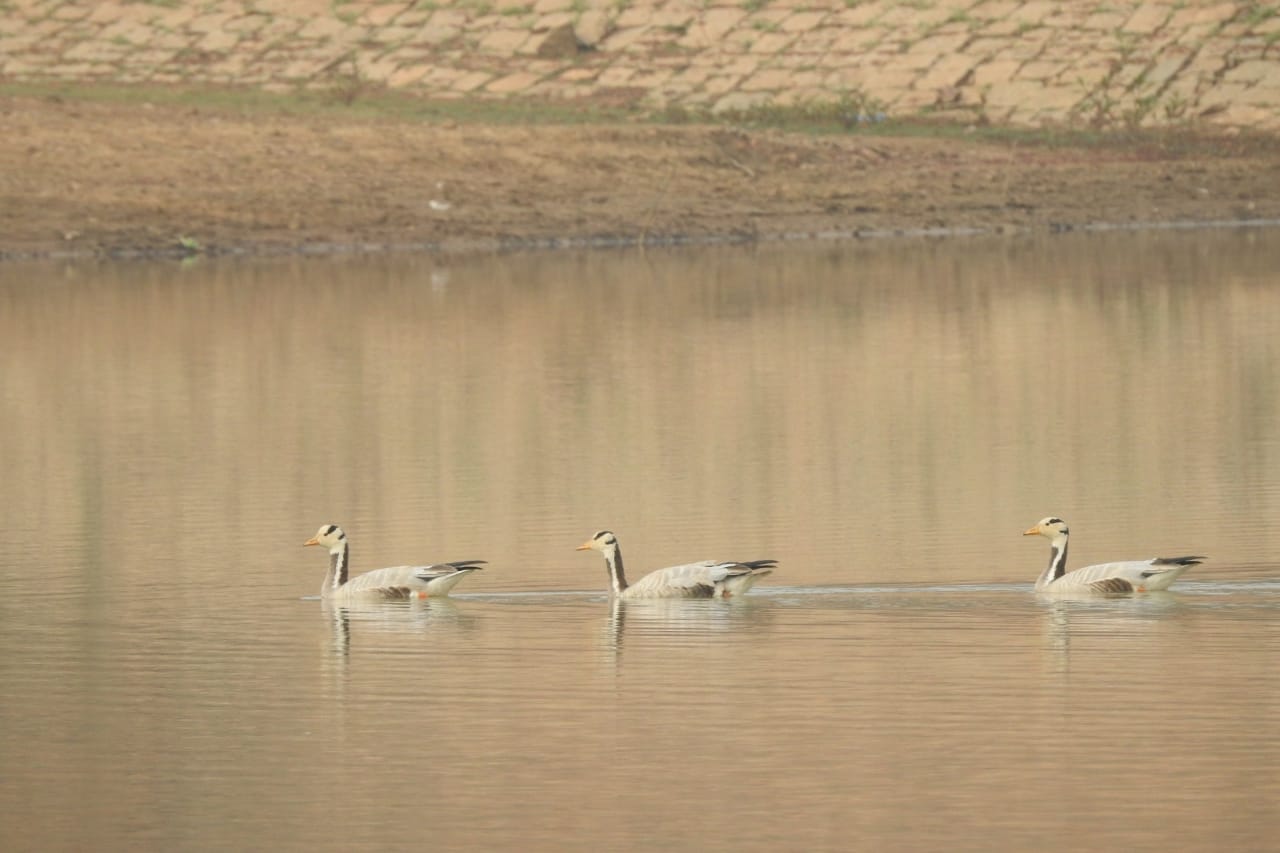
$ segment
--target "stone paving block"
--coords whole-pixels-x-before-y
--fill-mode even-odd
[[[452,83],[449,88],[457,92],[473,92],[483,87],[492,79],[493,75],[485,72],[468,72],[457,77]]]
[[[362,80],[378,84],[389,84],[390,79],[398,71],[398,63],[383,59],[363,58],[356,61],[356,75]]]
[[[923,109],[934,106],[937,102],[937,89],[925,88],[914,88],[902,91],[884,100],[891,106],[894,113],[902,113],[907,114],[917,112]]]
[[[1025,31],[1024,26],[1018,22],[1010,18],[1006,18],[993,22],[982,29],[983,35],[987,37],[996,37],[1006,41],[1011,38]]]
[[[1060,2],[1050,2],[1050,0],[1032,0],[1023,3],[1010,13],[1009,18],[1021,24],[1045,24],[1056,16],[1064,4]]]
[[[596,80],[599,75],[599,70],[590,68],[570,68],[563,71],[558,75],[558,79],[568,82],[574,83],[578,83]]]
[[[877,20],[878,24],[899,29],[905,35],[916,35],[942,23],[951,14],[949,10],[932,5],[928,6],[912,4],[897,4],[885,10]]]
[[[994,83],[987,87],[984,96],[984,102],[989,108],[998,109],[1013,109],[1024,103],[1031,103],[1036,101],[1043,92],[1045,87],[1040,83],[1035,81],[1022,81],[1009,80],[1002,82]]]
[[[600,86],[607,87],[618,87],[626,85],[635,74],[637,69],[626,67],[610,67],[603,70],[599,76],[598,81]]]
[[[653,12],[646,22],[650,27],[667,30],[683,30],[690,26],[696,18],[695,11],[688,9],[673,9],[665,7]]]
[[[1122,29],[1127,32],[1148,35],[1152,35],[1162,28],[1169,20],[1172,14],[1172,8],[1156,4],[1144,4],[1134,11],[1133,15],[1122,25]]]
[[[1102,9],[1085,20],[1081,25],[1085,29],[1106,32],[1114,32],[1122,27],[1128,18],[1124,13],[1112,10],[1107,7],[1102,7]]]
[[[884,38],[883,32],[876,29],[870,29],[859,31],[846,31],[838,35],[837,39],[830,48],[833,54],[855,55],[860,54],[875,45],[879,44]]]
[[[130,21],[119,20],[103,27],[96,36],[97,41],[122,42],[126,44],[137,46],[148,43],[153,36],[152,28]]]
[[[462,36],[463,30],[459,28],[439,26],[428,24],[410,36],[404,43],[428,46],[438,46]]]
[[[892,66],[901,70],[919,73],[931,66],[937,59],[938,54],[928,51],[919,51],[911,50],[893,57],[888,61]]]
[[[505,77],[500,77],[485,87],[485,91],[492,92],[496,95],[513,95],[517,92],[525,91],[539,81],[540,77],[526,72],[517,72],[513,74],[509,74]]]
[[[1174,11],[1166,26],[1173,28],[1182,28],[1195,24],[1219,24],[1235,17],[1238,4],[1231,2],[1225,2],[1212,5],[1207,5],[1199,3],[1190,3],[1185,7]]]
[[[533,22],[530,27],[531,32],[542,33],[565,26],[571,26],[574,21],[574,16],[567,12],[554,12],[538,16]]]
[[[810,53],[826,55],[832,51],[840,36],[840,31],[834,27],[823,27],[794,33],[794,40],[788,51],[793,52]]]
[[[1277,69],[1277,63],[1263,60],[1251,60],[1243,62],[1239,65],[1227,71],[1223,76],[1223,80],[1232,84],[1252,84],[1269,77]]]
[[[61,21],[78,21],[87,19],[90,15],[92,11],[92,7],[88,6],[80,6],[73,4],[63,4],[56,7],[50,15],[53,19]]]
[[[222,26],[222,31],[247,35],[257,33],[268,25],[269,21],[268,16],[257,14],[249,14],[229,18]]]
[[[410,2],[402,3],[385,3],[376,5],[365,10],[360,18],[361,22],[370,27],[383,27],[395,20],[398,16],[412,8],[414,4]]]
[[[127,52],[127,47],[107,42],[91,41],[79,42],[61,54],[64,61],[97,63],[102,62],[112,62],[116,60]]]
[[[605,37],[599,46],[602,51],[622,51],[640,42],[647,34],[648,27],[634,27],[616,30]]]
[[[745,92],[754,92],[778,90],[787,88],[791,80],[791,74],[784,70],[774,69],[760,70],[742,82],[739,88]]]
[[[1092,91],[1111,75],[1113,69],[1108,62],[1094,62],[1086,60],[1084,64],[1076,64],[1064,69],[1057,79],[1058,83],[1075,85],[1083,92]]]
[[[997,60],[980,64],[973,69],[973,85],[981,87],[1003,84],[1011,80],[1023,63],[1016,60]]]
[[[221,31],[227,21],[231,19],[229,15],[217,14],[204,14],[186,21],[184,28],[190,32],[202,35],[211,32]]]
[[[1084,99],[1083,93],[1075,87],[1067,86],[1042,86],[1040,91],[1027,102],[1042,110],[1047,110],[1057,112],[1066,112],[1075,109]]]
[[[37,36],[32,34],[12,35],[6,35],[0,34],[0,61],[18,56],[39,45],[43,41]]]
[[[783,32],[792,33],[798,33],[809,32],[821,26],[824,20],[829,17],[829,13],[825,12],[805,11],[791,14],[780,22],[779,27]]]
[[[900,92],[909,89],[919,76],[913,71],[905,71],[892,67],[868,68],[863,76],[864,86],[872,96],[883,97],[883,92],[892,91]]]
[[[161,32],[152,36],[148,43],[151,48],[173,51],[189,47],[196,37],[180,32]]]
[[[718,97],[735,89],[741,81],[741,77],[737,75],[717,75],[706,80],[702,88],[708,95]]]
[[[125,16],[125,7],[114,3],[100,3],[95,6],[87,17],[87,20],[96,23],[112,23],[119,20]]]
[[[1018,0],[988,0],[977,4],[968,10],[968,14],[973,18],[980,20],[993,21],[1005,20],[1013,16],[1023,4]]]
[[[917,79],[915,84],[916,88],[933,91],[946,87],[958,86],[965,77],[973,70],[977,63],[973,58],[958,54],[943,55]]]
[[[1024,63],[1018,70],[1014,79],[1025,80],[1044,81],[1058,78],[1069,67],[1069,63],[1065,61],[1050,61],[1035,60]]]
[[[873,24],[884,14],[889,4],[885,2],[869,2],[867,3],[860,3],[850,8],[834,13],[837,25],[851,29],[863,27]]]
[[[767,93],[730,92],[716,101],[712,107],[712,114],[722,114],[727,112],[744,111],[767,103],[769,97]]]
[[[209,32],[195,44],[201,50],[213,52],[220,52],[229,50],[239,43],[240,37],[237,33],[222,31]]]
[[[731,30],[738,26],[746,16],[746,12],[739,8],[715,8],[710,10],[702,17],[701,21],[692,28],[700,31],[711,42],[717,41]]]
[[[1187,56],[1171,56],[1158,61],[1147,71],[1146,78],[1152,85],[1162,86],[1171,80],[1185,65],[1187,61]]]
[[[514,55],[522,45],[534,37],[527,30],[515,29],[501,29],[491,31],[482,37],[476,47],[480,50],[491,54],[506,55]]]
[[[757,55],[764,54],[778,54],[787,48],[795,38],[789,34],[777,33],[764,33],[752,41],[750,48],[750,52]]]
[[[987,37],[978,37],[970,40],[963,48],[963,53],[980,61],[992,59],[1007,46],[1007,41],[1003,39]]]

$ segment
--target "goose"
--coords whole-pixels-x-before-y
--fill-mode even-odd
[[[1051,544],[1050,562],[1035,584],[1036,592],[1056,592],[1061,591],[1119,593],[1157,591],[1166,589],[1186,570],[1207,558],[1200,556],[1190,556],[1105,563],[1065,572],[1069,531],[1067,524],[1058,517],[1046,517],[1024,532],[1024,536],[1039,535],[1049,539]]]
[[[770,573],[776,565],[776,559],[719,562],[709,560],[655,570],[633,584],[628,584],[624,572],[622,557],[617,538],[611,531],[601,530],[575,550],[597,550],[603,554],[610,577],[612,594],[617,598],[630,599],[728,598],[745,594],[758,578]]]
[[[447,596],[452,588],[466,575],[479,569],[485,560],[470,560],[423,566],[400,566],[374,570],[348,580],[350,557],[348,540],[343,530],[336,525],[329,524],[321,527],[315,536],[303,543],[304,546],[324,546],[330,551],[330,567],[321,591],[321,598],[328,599],[371,598],[394,599],[420,599],[438,596]]]

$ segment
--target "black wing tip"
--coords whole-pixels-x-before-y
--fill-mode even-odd
[[[1208,558],[1202,555],[1187,556],[1168,558],[1156,558],[1152,563],[1156,565],[1178,565],[1189,566],[1198,565]]]
[[[446,563],[450,566],[458,570],[470,569],[479,570],[482,565],[486,565],[488,561],[482,560],[464,560]]]
[[[743,565],[750,567],[752,569],[771,569],[776,567],[778,561],[774,559],[764,559],[743,562]]]

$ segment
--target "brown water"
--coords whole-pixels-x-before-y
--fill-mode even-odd
[[[706,850],[1266,849],[1280,836],[1280,556],[1280,239],[1267,230],[647,252],[7,267],[0,269],[0,455],[5,543],[0,569],[0,848]],[[449,601],[334,609],[314,599],[326,561],[300,543],[329,521],[348,529],[356,568],[477,557],[491,562]],[[631,573],[696,558],[778,558],[780,569],[742,601],[609,605],[600,556],[572,549],[603,526],[618,532]],[[1051,602],[1030,592],[1048,544],[1018,534],[1049,513],[1072,522],[1071,565],[1160,554],[1210,554],[1168,594]]]

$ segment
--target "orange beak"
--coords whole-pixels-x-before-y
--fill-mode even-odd
[[[319,545],[320,543],[318,542],[316,537],[312,537],[312,538],[303,543],[303,546],[310,546]]]
[[[577,546],[575,550],[581,551],[582,550],[587,550],[591,549],[591,540],[588,541],[579,546]]]
[[[1029,535],[1038,535],[1041,531],[1040,527],[1037,523],[1037,525],[1032,527],[1025,531],[1022,535],[1026,536]]]

